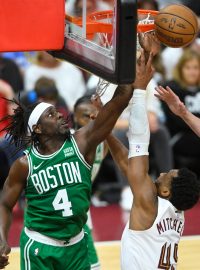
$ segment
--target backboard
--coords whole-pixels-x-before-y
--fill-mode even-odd
[[[94,0],[68,0],[66,5],[65,40],[64,48],[59,51],[53,51],[49,52],[55,57],[64,59],[110,82],[117,84],[124,84],[133,82],[135,74],[136,44],[137,24],[137,0],[114,0],[110,1],[108,6],[108,1]]]

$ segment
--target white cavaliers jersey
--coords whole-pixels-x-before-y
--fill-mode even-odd
[[[179,241],[184,229],[184,213],[176,210],[176,209],[168,200],[162,199],[158,197],[158,213],[154,223],[150,229],[143,231],[135,231],[129,229],[129,223],[125,228],[122,236],[121,247],[121,270],[154,270],[158,269],[173,270],[177,269],[177,253]]]

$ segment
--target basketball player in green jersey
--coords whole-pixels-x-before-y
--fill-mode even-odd
[[[95,120],[91,122],[71,135],[66,121],[60,113],[56,111],[55,107],[47,103],[42,103],[26,108],[19,103],[12,116],[8,116],[9,124],[5,129],[10,137],[11,142],[19,148],[27,146],[24,156],[15,161],[11,168],[3,189],[0,204],[0,270],[8,264],[8,256],[10,249],[7,239],[12,217],[12,210],[24,188],[27,205],[25,212],[24,228],[22,232],[20,241],[21,255],[21,270],[61,270],[89,270],[90,266],[88,257],[87,240],[82,229],[87,219],[87,213],[90,204],[91,184],[91,171],[95,156],[97,146],[108,136],[115,124],[117,119],[128,103],[131,98],[134,88],[145,88],[152,76],[152,53],[146,62],[142,62],[139,67],[134,85],[118,86],[112,100],[103,107]]]
[[[74,120],[75,130],[79,129],[88,124],[92,119],[96,118],[98,112],[96,107],[92,104],[91,100],[91,96],[83,96],[77,100],[74,106]],[[88,218],[87,222],[84,226],[84,230],[87,234],[88,244],[88,249],[89,259],[91,267],[92,270],[98,270],[100,269],[100,265],[96,250],[94,244],[94,242],[92,234],[92,223],[90,211],[88,211]],[[99,171],[102,162],[104,158],[108,151],[106,150],[108,150],[107,146],[105,142],[101,142],[97,147],[94,161],[91,174],[91,181],[93,182]]]

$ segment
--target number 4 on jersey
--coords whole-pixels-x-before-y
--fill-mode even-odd
[[[66,189],[62,189],[58,191],[52,204],[53,204],[54,209],[57,210],[63,210],[62,212],[62,216],[64,217],[73,215],[73,213],[71,209],[72,205],[68,198],[67,192]]]

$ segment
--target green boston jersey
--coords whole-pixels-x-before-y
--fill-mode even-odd
[[[78,148],[74,138],[71,136],[70,140],[66,140],[62,147],[56,152],[50,155],[40,155],[34,146],[24,151],[28,158],[29,168],[29,174],[27,180],[27,185],[25,189],[25,194],[27,201],[27,207],[25,213],[25,226],[30,229],[41,233],[47,236],[61,240],[67,240],[79,233],[86,222],[87,218],[87,213],[90,204],[91,188],[91,167],[84,159]]]

